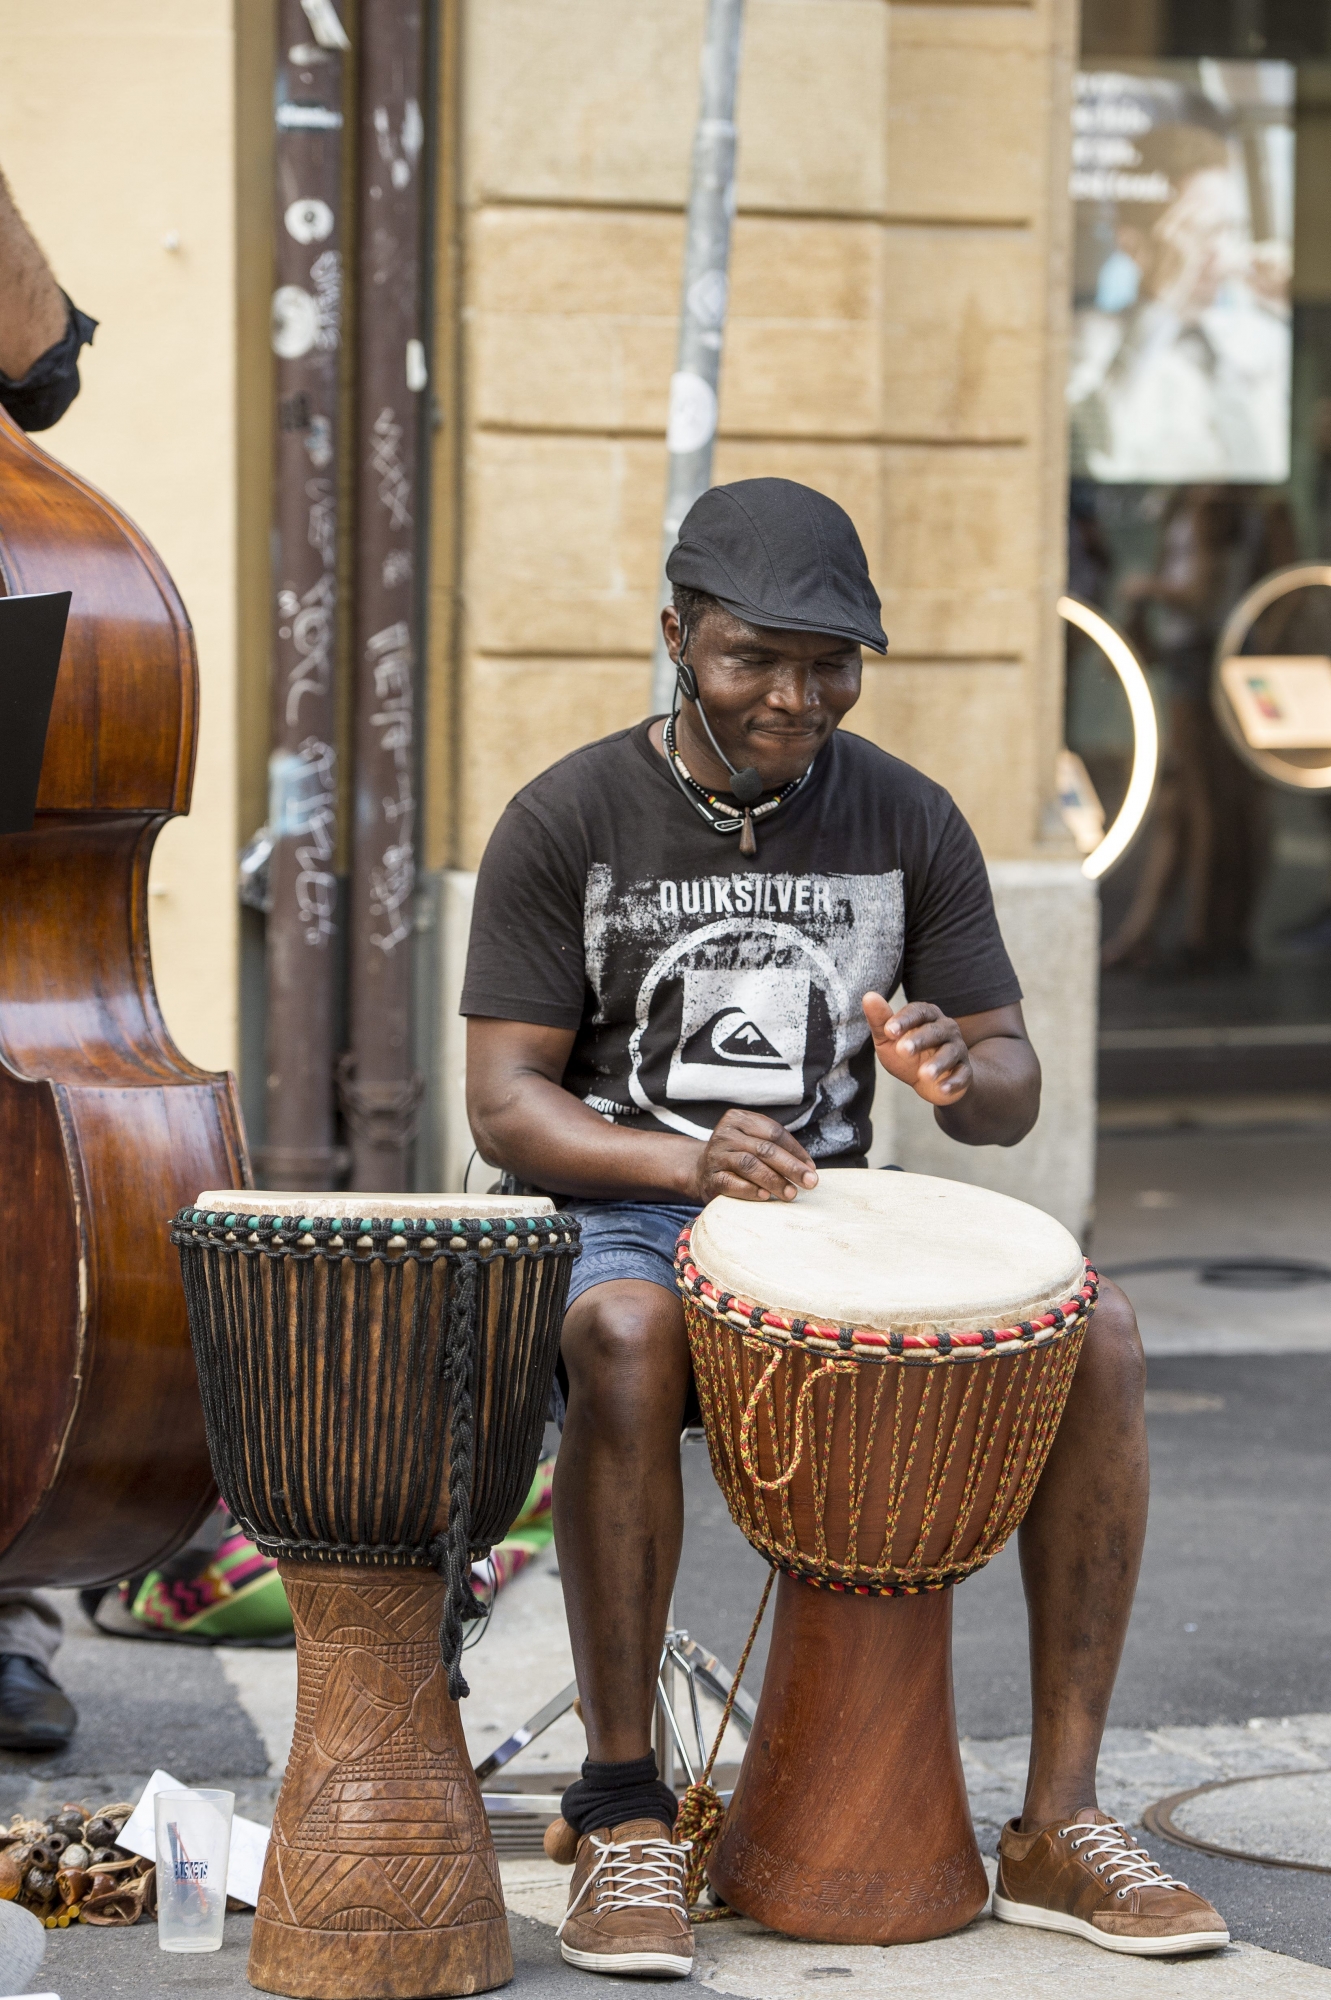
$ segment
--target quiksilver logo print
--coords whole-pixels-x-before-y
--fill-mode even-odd
[[[890,992],[896,981],[903,941],[904,903],[901,871],[872,875],[773,876],[755,872],[688,882],[649,880],[618,888],[604,863],[589,870],[585,908],[586,967],[599,1002],[607,967],[638,982],[628,1084],[634,1106],[669,1129],[704,1139],[727,1107],[754,1107],[782,1121],[818,1157],[842,1152],[856,1142],[847,1111],[855,1093],[848,1065],[868,1039],[859,1001],[869,988]]]

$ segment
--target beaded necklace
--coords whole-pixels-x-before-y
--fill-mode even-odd
[[[777,789],[771,797],[752,807],[740,809],[710,793],[692,776],[679,753],[674,740],[674,715],[664,721],[663,742],[666,753],[687,789],[686,796],[713,831],[722,837],[740,833],[739,852],[747,857],[758,853],[753,821],[773,813],[806,781],[808,770]]]

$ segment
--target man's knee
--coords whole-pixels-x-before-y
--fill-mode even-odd
[[[586,1391],[600,1383],[619,1384],[635,1379],[646,1387],[657,1384],[672,1390],[687,1380],[688,1354],[682,1307],[664,1288],[647,1282],[626,1280],[597,1286],[581,1296],[565,1317],[561,1348],[572,1386]]]
[[[1146,1381],[1146,1359],[1134,1309],[1122,1290],[1110,1280],[1102,1280],[1099,1299],[1085,1336],[1078,1372],[1080,1376],[1112,1377],[1120,1391],[1139,1397],[1144,1393]]]

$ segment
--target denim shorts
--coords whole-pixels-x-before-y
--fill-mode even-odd
[[[563,1202],[564,1211],[576,1217],[581,1226],[581,1254],[574,1264],[568,1295],[568,1306],[589,1289],[604,1282],[627,1279],[654,1283],[677,1296],[673,1259],[676,1241],[681,1230],[700,1213],[700,1206],[588,1199]]]

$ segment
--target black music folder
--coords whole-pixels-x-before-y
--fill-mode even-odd
[[[70,591],[0,597],[0,834],[26,832],[33,824],[45,746],[71,597]]]

